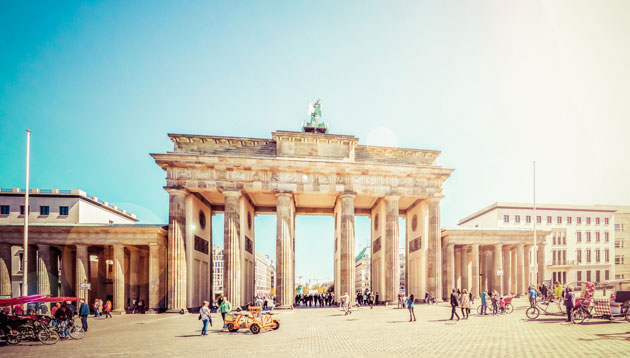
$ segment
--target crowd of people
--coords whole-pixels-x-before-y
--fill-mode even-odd
[[[330,306],[334,304],[334,293],[326,292],[327,293],[309,294],[299,294],[295,296],[295,300],[294,307],[300,307],[302,306],[307,307],[317,307],[319,304],[319,307]]]

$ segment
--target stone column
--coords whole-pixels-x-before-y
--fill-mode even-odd
[[[125,278],[124,271],[125,257],[123,245],[116,244],[118,245],[113,245],[113,301],[113,312],[120,314],[125,314]]]
[[[61,288],[62,290],[61,295],[66,296],[75,296],[79,294],[74,291],[74,274],[75,266],[73,261],[71,248],[67,244],[61,248]]]
[[[386,196],[385,199],[385,257],[385,291],[383,295],[384,301],[391,303],[397,303],[397,295],[400,290],[400,275],[399,252],[399,211],[398,202],[399,198],[396,196]]]
[[[468,247],[464,245],[461,249],[461,265],[460,263],[461,271],[461,281],[462,291],[464,290],[462,289],[470,290],[471,288],[468,281]]]
[[[517,249],[517,293],[521,295],[526,293],[525,284],[525,252],[523,244],[518,244]]]
[[[159,292],[160,286],[159,259],[159,248],[158,244],[154,243],[149,243],[148,269],[149,283],[148,309],[147,313],[155,313],[159,312],[159,304],[160,296]]]
[[[355,265],[355,259],[354,250],[355,246],[354,223],[354,195],[348,194],[342,194],[340,197],[341,202],[340,219],[339,248],[340,252],[340,287],[337,291],[340,296],[347,292],[351,297],[355,297],[355,277],[354,273]]]
[[[6,297],[12,296],[12,265],[11,244],[0,244],[0,295]]]
[[[493,271],[492,275],[493,279],[493,285],[492,289],[495,290],[501,294],[503,291],[503,287],[501,278],[497,274],[498,270],[502,268],[502,244],[495,244],[493,252]]]
[[[544,243],[540,245],[537,245],[538,249],[538,277],[536,282],[537,286],[537,287],[541,284],[544,279],[545,275],[545,247]]]
[[[169,220],[168,243],[168,275],[168,292],[167,290],[168,301],[167,310],[170,312],[178,312],[183,309],[186,310],[187,288],[187,268],[185,247],[186,231],[186,200],[187,192],[182,189],[167,189],[169,193]],[[231,297],[229,297],[230,301],[234,303]]]
[[[480,293],[479,286],[479,274],[480,270],[479,263],[479,246],[480,245],[476,244],[471,245],[471,249],[472,283],[471,287],[472,291],[473,297],[479,297]]]
[[[278,309],[293,309],[294,279],[294,251],[292,233],[292,217],[293,196],[289,193],[277,193],[276,198],[277,229],[276,236],[276,305]]]
[[[510,295],[511,283],[511,268],[510,253],[509,248],[504,246],[502,251],[503,283],[503,295]]]
[[[88,303],[88,290],[80,288],[82,283],[88,283],[89,265],[89,258],[87,249],[87,245],[76,245],[76,253],[75,276],[75,291],[78,297],[83,298]]]
[[[459,290],[464,289],[462,288],[460,279],[461,277],[461,248],[455,248],[455,253],[454,260],[455,266],[454,273],[454,277],[455,287],[461,289]]]
[[[428,210],[429,218],[427,244],[427,263],[428,263],[426,272],[427,284],[427,289],[434,297],[438,298],[441,292],[445,292],[448,294],[444,297],[448,297],[451,287],[443,289],[442,284],[442,254],[441,233],[440,210],[440,198],[429,198],[428,201]]]
[[[37,293],[43,295],[47,294],[51,294],[51,287],[58,284],[54,279],[56,277],[56,273],[51,270],[53,266],[51,260],[51,250],[50,245],[38,245],[37,256],[38,256],[37,263],[37,277],[38,289]]]
[[[531,253],[531,245],[526,245],[524,248],[524,292],[527,293],[527,289],[530,284],[535,286],[535,280],[532,280],[530,276],[531,261],[534,257],[530,257]]]
[[[519,293],[517,281],[517,251],[516,247],[513,246],[511,250],[510,249],[511,275],[511,293],[518,297]]]
[[[446,266],[447,284],[447,292],[450,293],[455,286],[455,258],[454,245],[448,243],[446,253],[447,264]]]
[[[133,300],[139,298],[139,269],[140,259],[138,249],[134,247],[128,247],[130,252],[129,267],[129,293],[130,301],[133,302]]]
[[[107,269],[105,249],[106,251],[108,247],[104,247],[100,254],[99,252],[97,266],[98,298],[106,302],[107,292]]]
[[[225,198],[224,221],[224,295],[226,295],[228,300],[235,308],[242,305],[241,298],[241,268],[241,262],[240,227],[240,201],[241,195],[240,191],[224,191]]]

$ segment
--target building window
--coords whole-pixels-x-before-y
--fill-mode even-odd
[[[591,224],[591,218],[590,217],[586,217],[586,224],[589,225]]]
[[[571,217],[567,217],[567,224],[571,224],[572,222],[572,218]]]
[[[526,223],[531,223],[531,216],[527,215],[529,216],[526,216]]]
[[[564,232],[562,237],[563,245],[566,245],[566,235]]]
[[[591,233],[592,232],[588,231],[586,233],[586,242],[589,243],[591,242]]]
[[[540,224],[541,222],[542,224],[542,221],[541,216],[537,216],[536,218],[536,222]]]
[[[600,242],[600,233],[598,230],[596,233],[596,242]]]
[[[576,224],[581,224],[581,217],[576,217]]]
[[[590,282],[591,280],[591,272],[592,271],[588,270],[586,272],[587,281]]]
[[[601,277],[600,276],[600,272],[601,272],[600,270],[596,270],[595,272],[596,274],[596,282],[599,282]]]
[[[615,231],[624,231],[624,227],[623,224],[615,224]]]
[[[557,218],[557,224],[562,224],[562,218],[563,217],[559,216]]]
[[[607,280],[611,279],[608,277],[610,277],[609,270],[605,270],[605,278],[603,279]]]
[[[520,223],[520,215],[515,215],[515,221],[516,223]]]
[[[595,254],[596,258],[595,257],[596,261],[596,262],[600,262],[600,251],[601,250],[597,249],[595,251],[596,256]]]
[[[586,251],[586,262],[589,263],[591,262],[591,251],[592,250],[588,249]]]
[[[557,236],[553,235],[553,245],[556,245],[556,237]]]
[[[10,206],[6,205],[2,205],[1,207],[0,205],[0,214],[3,215],[8,215],[10,212]]]
[[[596,218],[595,219],[595,224],[598,225],[600,224],[600,218],[598,217]]]
[[[609,249],[605,249],[604,254],[605,252],[605,262],[609,262],[610,261],[609,258],[610,260],[609,255]]]
[[[615,258],[615,263],[616,265],[620,265],[624,264],[624,259],[623,255],[616,255]]]
[[[552,217],[551,216],[547,216],[547,223],[550,224],[552,223]]]
[[[503,223],[508,223],[509,221],[509,215],[504,215],[503,221],[505,222]]]
[[[581,249],[578,249],[577,252],[577,262],[580,263],[582,262],[582,253]],[[579,278],[578,281],[580,281]]]
[[[580,282],[582,281],[582,273],[581,271],[577,271],[577,281]]]
[[[69,207],[67,206],[61,206],[60,205],[59,210],[60,215],[65,216],[67,216],[69,211]]]
[[[605,241],[605,242],[609,242],[609,233],[607,230],[605,233],[604,231]]]
[[[40,215],[49,215],[49,206],[40,206]]]
[[[609,218],[604,218],[604,221],[605,225],[609,225]]]
[[[582,234],[579,230],[577,233],[577,242],[580,243],[581,243],[582,239]]]

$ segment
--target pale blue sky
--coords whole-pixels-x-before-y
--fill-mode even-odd
[[[442,225],[453,226],[461,218],[495,201],[531,201],[531,160],[538,162],[538,202],[630,204],[629,177],[630,94],[630,2],[626,1],[493,1],[331,1],[243,2],[178,1],[40,2],[0,2],[0,187],[24,186],[24,129],[32,129],[32,188],[79,188],[137,214],[144,223],[166,223],[168,207],[164,173],[148,155],[172,149],[167,132],[270,138],[273,130],[299,130],[310,99],[323,97],[323,116],[334,133],[356,135],[362,144],[396,143],[402,147],[442,150],[439,164],[456,170],[444,186]],[[332,218],[301,217],[297,218],[297,275],[318,278],[332,277]],[[268,216],[257,217],[257,249],[274,255],[275,219]],[[363,218],[357,219],[357,243],[367,243],[369,224]],[[215,242],[222,242],[222,231],[215,231]]]

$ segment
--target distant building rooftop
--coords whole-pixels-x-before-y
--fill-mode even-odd
[[[134,221],[138,221],[135,214],[131,213],[114,205],[110,205],[107,201],[100,200],[98,197],[89,195],[84,191],[77,189],[63,190],[65,189],[43,189],[33,188],[29,190],[29,196],[38,197],[59,197],[78,198],[96,205],[104,209]],[[25,192],[25,189],[15,188],[0,188],[0,196],[24,196]]]

